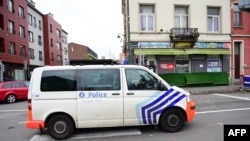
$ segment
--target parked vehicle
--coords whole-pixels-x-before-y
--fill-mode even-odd
[[[6,102],[9,103],[13,103],[19,100],[27,99],[28,91],[29,81],[23,80],[18,80],[16,81],[10,81],[4,82],[0,82],[0,101]]]
[[[76,128],[96,128],[101,127],[132,126],[155,125],[168,132],[176,132],[181,130],[185,122],[189,122],[195,117],[195,102],[190,99],[190,92],[175,86],[171,86],[158,75],[146,67],[134,65],[87,65],[81,66],[78,65],[74,66],[50,66],[35,68],[32,74],[28,95],[28,118],[25,127],[46,130],[54,139],[65,139],[71,136]]]

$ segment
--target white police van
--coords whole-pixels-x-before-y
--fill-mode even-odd
[[[116,127],[121,126],[131,126],[156,125],[165,131],[170,132],[176,132],[181,130],[185,123],[193,120],[195,113],[195,102],[190,99],[190,92],[175,86],[171,86],[155,73],[146,67],[134,65],[86,65],[82,66],[78,65],[72,66],[47,66],[34,69],[31,77],[28,94],[28,118],[25,127],[45,130],[55,139],[59,140],[69,138],[73,134],[75,129],[80,128]]]

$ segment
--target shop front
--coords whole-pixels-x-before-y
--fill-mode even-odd
[[[140,55],[147,56],[147,59],[144,65],[150,67],[155,67],[155,72],[159,74],[167,74],[172,73],[170,74],[191,73],[202,73],[225,72],[230,73],[230,43],[201,43],[199,42],[195,43],[194,47],[172,47],[171,43],[143,42],[138,42],[138,47],[134,47],[134,52],[135,56]]]

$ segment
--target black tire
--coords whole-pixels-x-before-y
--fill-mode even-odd
[[[74,126],[72,121],[68,116],[64,115],[57,115],[53,117],[48,121],[47,130],[48,128],[48,133],[49,133],[51,137],[57,140],[61,140],[66,139],[72,136],[72,135],[74,131]]]
[[[177,109],[170,109],[166,111],[162,114],[162,115],[160,119],[159,125],[162,129],[163,130],[167,132],[176,132],[180,131],[183,127],[185,123],[185,116],[183,112],[181,110]]]
[[[6,98],[5,102],[6,101],[8,103],[15,103],[17,99],[15,95],[11,94],[9,94]]]

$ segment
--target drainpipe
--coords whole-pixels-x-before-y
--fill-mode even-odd
[[[133,53],[133,49],[131,49],[130,40],[130,21],[129,6],[129,0],[127,0],[127,6],[126,4],[127,8],[127,45],[128,49],[127,47],[128,51],[128,58],[129,64],[134,64]]]

